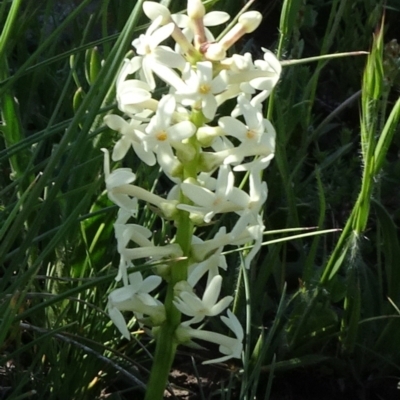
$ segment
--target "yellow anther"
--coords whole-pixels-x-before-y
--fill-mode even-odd
[[[211,86],[207,84],[201,84],[199,88],[200,95],[201,94],[208,94],[211,90]]]
[[[166,132],[167,131],[161,131],[157,133],[156,137],[158,141],[163,141],[167,140],[168,136]]]
[[[256,133],[252,130],[248,130],[246,133],[246,137],[249,139],[254,139],[256,137]]]

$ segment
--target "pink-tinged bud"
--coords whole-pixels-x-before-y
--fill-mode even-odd
[[[161,4],[151,1],[145,1],[143,4],[143,10],[146,15],[150,20],[154,21],[157,17],[162,16],[161,25],[164,25],[170,22],[171,22],[171,15],[169,9]]]
[[[188,0],[187,7],[187,13],[189,17],[192,21],[194,34],[194,47],[198,48],[207,41],[206,37],[203,18],[206,12],[205,8],[201,0]]]
[[[187,15],[192,19],[196,19],[203,18],[206,12],[204,5],[203,5],[201,0],[188,0],[187,5]]]
[[[245,13],[240,16],[238,22],[219,42],[223,49],[226,50],[228,49],[244,35],[252,32],[259,26],[262,20],[262,15],[257,11],[250,11]]]
[[[262,20],[262,15],[260,12],[256,11],[250,11],[243,14],[239,17],[238,22],[243,28],[245,32],[246,33],[250,33],[257,29],[260,24]]]

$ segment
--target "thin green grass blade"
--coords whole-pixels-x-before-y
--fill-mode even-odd
[[[386,280],[386,289],[382,288],[383,293],[388,293],[386,295],[397,302],[399,301],[400,291],[400,270],[399,266],[400,254],[400,244],[398,236],[398,228],[395,224],[391,216],[379,201],[373,201],[372,205],[377,216],[379,222],[382,238],[381,250],[384,255],[384,263],[383,263]]]

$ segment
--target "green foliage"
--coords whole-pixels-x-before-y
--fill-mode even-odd
[[[267,23],[274,28],[272,38],[255,39],[250,47],[273,47],[283,60],[369,49],[370,55],[286,66],[276,92],[270,98],[266,112],[278,131],[276,156],[268,172],[269,194],[264,219],[272,240],[264,247],[250,273],[234,267],[240,264],[236,252],[228,256],[233,266],[226,293],[236,288],[236,311],[246,322],[247,341],[244,370],[234,369],[210,398],[268,398],[274,390],[274,376],[323,365],[327,372],[368,389],[366,378],[380,379],[399,374],[398,332],[400,328],[400,246],[398,238],[400,219],[399,191],[400,167],[398,162],[400,101],[395,98],[400,54],[390,35],[400,8],[393,2],[387,1],[386,20],[382,23],[382,6],[374,1],[298,1],[271,2]],[[141,28],[141,2],[83,0],[63,9],[56,0],[28,4],[24,9],[20,1],[0,2],[0,104],[1,108],[0,165],[0,362],[0,387],[10,387],[9,399],[18,399],[36,390],[41,398],[100,398],[101,393],[114,392],[114,398],[139,398],[147,381],[150,358],[147,352],[148,341],[122,343],[104,310],[108,293],[114,286],[117,261],[113,229],[116,211],[104,194],[101,147],[110,147],[116,137],[102,125],[102,118],[114,105],[113,81],[134,36]],[[137,184],[151,189],[160,184],[157,171],[149,171],[133,159],[131,167],[137,172]],[[314,236],[301,235],[290,241],[283,240],[288,234],[281,229],[316,227],[320,229],[339,228],[340,232]],[[241,9],[242,1],[206,1],[207,8],[224,9],[232,15]],[[141,213],[144,226],[153,227],[154,216],[150,208]],[[185,1],[167,1],[176,12],[185,8]],[[168,235],[169,226],[159,227],[161,240]],[[142,338],[140,329],[133,336]]]

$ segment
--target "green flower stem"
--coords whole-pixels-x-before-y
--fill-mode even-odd
[[[174,263],[171,268],[171,279],[168,285],[167,294],[164,305],[166,312],[166,320],[157,333],[157,338],[156,349],[150,376],[147,388],[145,400],[154,400],[163,399],[164,390],[176,351],[177,345],[174,335],[176,329],[180,323],[181,319],[181,314],[176,308],[173,303],[174,295],[174,287],[177,282],[187,279],[187,272],[189,264],[189,255],[191,239],[193,232],[193,225],[189,217],[189,213],[181,211],[177,221],[178,225],[176,237],[176,241],[182,248],[185,259]]]
[[[178,344],[175,339],[175,331],[181,321],[181,314],[173,304],[174,294],[174,287],[178,282],[187,280],[187,275],[194,226],[189,213],[185,211],[180,211],[176,222],[177,224],[176,243],[179,244],[183,252],[183,260],[177,261],[171,268],[170,282],[168,284],[167,293],[164,305],[166,312],[166,320],[157,333],[157,340],[154,358],[146,393],[145,400],[162,400],[165,387],[172,364],[175,356],[176,350]],[[197,178],[197,168],[200,148],[195,135],[189,141],[188,145],[196,149],[196,154],[193,160],[184,164],[183,178]],[[202,126],[205,120],[203,114],[199,111],[193,111],[191,121],[198,127]],[[192,203],[180,192],[180,203],[188,204]]]

